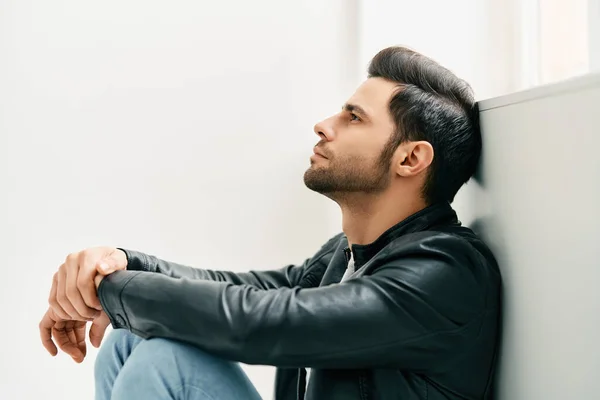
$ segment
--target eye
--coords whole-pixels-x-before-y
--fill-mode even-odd
[[[361,121],[361,120],[356,114],[352,113],[350,113],[350,119],[351,121],[355,121],[357,122]]]

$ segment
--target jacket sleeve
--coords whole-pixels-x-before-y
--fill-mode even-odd
[[[310,259],[305,260],[303,264],[297,265],[291,265],[275,270],[257,271],[253,271],[238,273],[227,271],[218,271],[207,269],[202,269],[183,265],[173,262],[162,260],[154,256],[133,250],[119,249],[124,251],[128,261],[127,270],[132,271],[141,271],[158,273],[173,278],[185,278],[193,280],[207,280],[221,282],[228,282],[235,285],[250,285],[260,289],[271,289],[283,287],[293,287],[297,285]]]
[[[184,341],[224,358],[249,364],[273,365],[281,367],[342,368],[388,367],[417,369],[431,367],[439,357],[457,351],[458,346],[467,345],[477,334],[485,304],[483,291],[471,272],[473,260],[466,257],[459,259],[445,252],[432,250],[430,255],[419,254],[389,262],[369,275],[318,288],[283,287],[273,290],[260,290],[250,285],[234,285],[229,282],[182,279],[144,272],[118,271],[106,277],[99,286],[99,298],[114,327],[127,329],[144,338],[161,337]]]
[[[249,285],[263,290],[297,286],[309,263],[315,263],[326,259],[336,248],[343,234],[339,233],[327,241],[313,257],[305,260],[301,265],[289,265],[279,269],[271,270],[252,271],[239,273],[197,268],[159,259],[160,258],[137,251],[118,248],[125,252],[128,262],[127,271],[141,271],[157,273],[173,278],[185,278],[195,280],[205,280],[231,283],[235,285]]]

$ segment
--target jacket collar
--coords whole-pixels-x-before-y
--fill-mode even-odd
[[[422,231],[441,224],[460,224],[456,213],[448,202],[440,202],[429,206],[413,214],[384,232],[380,237],[370,244],[364,245],[358,245],[356,244],[352,246],[352,253],[356,270],[360,268],[386,246],[394,240],[406,234]],[[344,251],[346,255],[346,260],[349,261],[350,257],[350,250],[346,247]]]

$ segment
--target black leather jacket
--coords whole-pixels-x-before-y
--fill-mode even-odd
[[[348,263],[347,238],[341,234],[328,241],[316,254],[301,265],[291,265],[278,270],[237,273],[190,268],[134,251],[126,251],[129,260],[128,271],[115,272],[103,280],[97,292],[114,328],[125,328],[142,337],[166,337],[188,342],[227,359],[245,363],[277,366],[275,400],[290,400],[304,397],[311,400],[396,399],[488,399],[495,365],[499,327],[501,278],[495,259],[488,248],[470,229],[462,227],[450,205],[445,203],[428,207],[388,230],[371,245],[352,245],[356,269],[349,279],[339,284]],[[305,368],[312,368],[311,380],[304,395]]]

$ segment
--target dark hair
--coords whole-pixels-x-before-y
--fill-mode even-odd
[[[428,204],[440,201],[452,202],[460,187],[469,180],[477,168],[481,152],[481,136],[479,128],[479,114],[470,85],[428,57],[403,47],[390,47],[381,51],[371,60],[368,70],[368,78],[377,77],[398,83],[399,87],[389,103],[389,111],[395,122],[396,129],[384,151],[383,158],[389,160],[399,145],[407,141],[425,140],[431,144],[434,150],[434,156],[422,193],[423,197]]]

